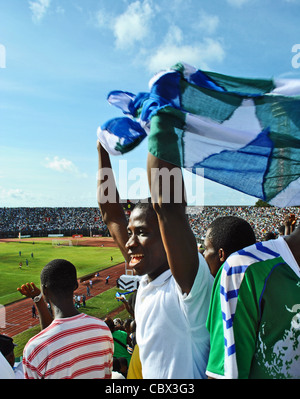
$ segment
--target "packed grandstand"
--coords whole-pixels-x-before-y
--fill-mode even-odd
[[[102,219],[98,208],[67,208],[0,208],[0,238],[17,238],[21,233],[21,236],[29,235],[33,237],[40,237],[57,234],[58,235],[71,236],[74,234],[81,234],[84,236],[89,236],[100,235],[105,236],[109,234],[107,229]],[[293,213],[299,221],[300,211],[299,207],[283,208],[244,206],[207,206],[205,207],[188,207],[187,212],[193,232],[199,241],[203,240],[208,227],[211,222],[218,217],[225,216],[238,216],[248,221],[255,231],[257,240],[263,240],[266,234],[270,232],[278,234],[286,215]]]

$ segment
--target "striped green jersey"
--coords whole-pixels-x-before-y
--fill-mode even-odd
[[[229,257],[217,274],[214,284],[207,322],[207,327],[210,333],[211,348],[206,375],[217,378],[300,378],[300,269],[284,238],[256,244],[237,252]]]

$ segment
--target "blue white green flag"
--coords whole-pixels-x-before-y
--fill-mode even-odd
[[[177,64],[169,70],[160,72],[151,79],[149,92],[135,95],[129,92],[113,91],[108,95],[108,101],[122,110],[126,116],[108,121],[98,131],[98,139],[110,154],[119,155],[130,151],[148,136],[149,151],[155,156],[196,173],[199,171],[206,178],[277,206],[291,206],[300,205],[300,80],[292,79],[252,79],[233,77],[211,72],[204,72],[186,64]]]

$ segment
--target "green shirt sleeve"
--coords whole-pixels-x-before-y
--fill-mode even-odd
[[[224,377],[224,356],[225,352],[224,341],[223,324],[221,307],[220,298],[220,284],[221,268],[215,278],[215,279],[212,291],[211,298],[210,306],[208,314],[207,322],[206,326],[210,334],[210,351],[208,363],[207,368],[207,374],[209,377],[220,378]]]

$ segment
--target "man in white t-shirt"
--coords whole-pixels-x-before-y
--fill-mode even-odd
[[[205,373],[209,350],[209,335],[205,325],[213,280],[204,258],[198,253],[197,244],[185,213],[184,186],[180,169],[149,154],[147,165],[151,195],[151,201],[142,202],[136,205],[131,213],[128,223],[121,205],[111,170],[110,158],[104,148],[98,143],[99,166],[98,201],[102,216],[112,236],[119,246],[130,268],[138,275],[143,276],[137,294],[135,310],[137,342],[139,349],[143,378],[206,378]],[[164,188],[169,184],[166,197],[157,178],[151,172],[155,170],[160,171],[164,169],[171,175],[176,176],[163,184]],[[106,188],[113,191],[107,194]]]

